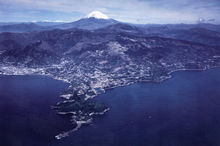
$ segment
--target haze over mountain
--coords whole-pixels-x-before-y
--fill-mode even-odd
[[[32,31],[36,30],[37,31],[42,30],[63,29],[68,29],[75,28],[91,30],[102,28],[107,26],[112,25],[119,23],[126,24],[110,18],[102,13],[98,11],[94,11],[89,14],[83,18],[80,19],[74,22],[67,23],[59,22],[50,22],[46,21],[38,22],[25,22],[17,23],[19,22],[13,23],[1,23],[0,28],[0,32],[19,32]],[[203,28],[209,30],[220,32],[220,25],[211,24],[207,23],[201,23],[197,24],[162,24],[164,25],[152,24],[138,25],[132,24],[140,29],[140,28],[144,28],[140,31],[146,32],[146,30],[150,32],[147,33],[149,33],[153,31],[148,28],[150,27],[152,29],[154,26],[154,34],[156,29],[159,33],[160,32],[162,31],[160,30],[162,27],[170,29],[177,29],[186,30],[192,28],[198,27],[199,28]]]
[[[119,23],[119,22],[113,19],[111,19],[107,16],[98,11],[94,11],[92,12],[83,18],[74,22],[59,24],[56,23],[52,25],[51,26],[51,22],[41,22],[23,23],[25,22],[13,24],[8,24],[0,26],[0,32],[21,32],[37,30],[42,30],[61,29],[66,29],[75,28],[86,29],[91,30],[96,29],[107,26],[113,24]]]

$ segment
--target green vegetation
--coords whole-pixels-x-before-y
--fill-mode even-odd
[[[107,106],[105,104],[96,102],[97,101],[87,100],[73,100],[75,101],[59,102],[60,103],[56,104],[55,108],[57,109],[57,112],[64,112],[68,113],[72,112],[76,112],[80,111],[86,114],[86,113],[90,114],[88,113],[94,113],[92,112],[98,113],[102,112],[107,109]]]

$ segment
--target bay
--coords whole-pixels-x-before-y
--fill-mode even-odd
[[[0,96],[1,100],[0,107],[0,122],[1,134],[0,132],[1,143],[13,145],[45,145],[58,146],[62,145],[71,146],[85,145],[92,146],[115,146],[124,145],[128,146],[141,145],[220,145],[220,68],[215,68],[204,71],[179,71],[172,73],[172,78],[159,83],[136,83],[132,85],[109,90],[105,93],[99,95],[93,99],[104,103],[111,109],[104,116],[94,116],[92,125],[83,125],[80,129],[69,136],[60,140],[56,140],[54,136],[63,131],[68,131],[76,126],[69,122],[70,116],[59,116],[49,107],[60,100],[59,93],[65,88],[66,84],[47,77],[35,76],[0,76]]]

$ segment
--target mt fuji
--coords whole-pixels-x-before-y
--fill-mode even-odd
[[[77,21],[69,23],[66,23],[58,26],[57,28],[63,29],[67,29],[75,27],[78,28],[90,30],[101,28],[106,26],[118,23],[120,22],[110,18],[104,14],[98,11],[94,11],[92,12],[83,18],[82,18]]]

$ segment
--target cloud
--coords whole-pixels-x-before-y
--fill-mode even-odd
[[[65,22],[66,21],[58,20],[53,21],[59,23]]]
[[[37,14],[41,12],[38,11],[29,11],[29,14]]]
[[[215,19],[210,19],[207,21],[215,21]]]

